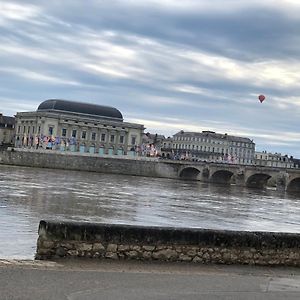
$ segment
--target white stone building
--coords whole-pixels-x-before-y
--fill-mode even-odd
[[[281,155],[281,153],[272,153],[264,151],[260,152],[255,152],[255,165],[260,166],[274,167],[287,168],[293,168],[294,164],[293,160],[286,155]]]
[[[13,117],[5,116],[4,117],[2,113],[0,113],[0,145],[8,145],[12,144],[14,140],[15,126],[15,118]]]
[[[255,143],[248,138],[240,137],[217,133],[211,131],[193,132],[185,132],[182,130],[174,135],[171,143],[170,140],[164,142],[166,147],[163,150],[163,156],[167,156],[182,159],[185,157],[189,159],[213,162],[221,162],[241,164],[247,164],[249,165],[254,163]]]
[[[136,147],[141,145],[144,130],[144,126],[139,124],[124,122],[121,112],[115,108],[106,106],[55,99],[50,99],[41,103],[36,111],[30,112],[18,112],[16,116],[16,132],[15,147],[34,147],[38,148],[42,145],[47,148],[55,149],[85,152],[114,155],[133,154]]]

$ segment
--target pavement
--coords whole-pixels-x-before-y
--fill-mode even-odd
[[[116,261],[107,260],[99,261],[82,259],[72,260],[65,260],[51,261],[34,261],[0,260],[0,300],[53,300],[105,299],[144,300],[153,299],[157,300],[226,299],[241,299],[245,300],[262,299],[300,299],[300,268],[209,265],[174,263],[155,263]]]

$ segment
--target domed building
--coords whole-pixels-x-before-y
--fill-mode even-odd
[[[118,109],[112,107],[80,102],[57,99],[50,99],[41,103],[35,112],[18,112],[16,115],[16,147],[21,146],[34,147],[35,142],[42,146],[44,140],[50,141],[51,147],[56,149],[65,150],[105,154],[126,154],[141,144],[142,138],[144,131],[144,126],[139,124],[124,122],[122,114]],[[50,148],[49,144],[46,148]]]

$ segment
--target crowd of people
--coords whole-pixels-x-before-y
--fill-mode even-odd
[[[31,135],[27,136],[25,134],[21,140],[17,137],[16,142],[16,146],[19,147],[35,149],[55,149],[55,150],[59,149],[63,147],[67,149],[72,145],[76,145],[76,139],[74,138],[63,138],[51,136],[38,135],[34,136]]]
[[[22,139],[17,138],[16,143],[16,147],[19,147],[33,149],[37,149],[66,150],[64,151],[70,150],[75,151],[79,149],[79,144],[75,138],[65,138],[50,136],[38,135],[34,136],[30,135],[25,135]],[[140,146],[136,145],[130,148],[130,153],[137,156],[152,157],[159,157],[160,153],[156,146],[153,144],[144,143]]]

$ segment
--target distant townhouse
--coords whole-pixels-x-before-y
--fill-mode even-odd
[[[300,159],[299,159],[292,157],[290,158],[293,163],[293,167],[296,168],[300,168]]]
[[[260,166],[274,167],[287,168],[293,168],[294,166],[294,162],[292,158],[290,158],[286,155],[281,155],[281,153],[272,153],[264,151],[260,152],[255,152],[255,165]]]
[[[36,141],[50,140],[50,144],[57,149],[84,152],[113,155],[117,154],[121,155],[133,152],[135,148],[141,145],[144,129],[143,125],[123,121],[123,117],[120,111],[113,107],[56,99],[52,99],[44,101],[40,104],[36,111],[30,112],[18,112],[16,116],[16,133],[15,146],[20,147],[32,147]]]
[[[14,117],[4,116],[1,112],[0,114],[0,145],[8,145],[13,144],[14,140],[15,128],[15,119]]]
[[[162,151],[163,156],[173,157],[181,159],[185,157],[189,159],[213,162],[224,162],[249,165],[254,163],[255,143],[248,138],[233,136],[232,135],[216,133],[212,131],[192,132],[186,132],[182,130],[174,135],[173,136],[172,141],[166,139]]]

